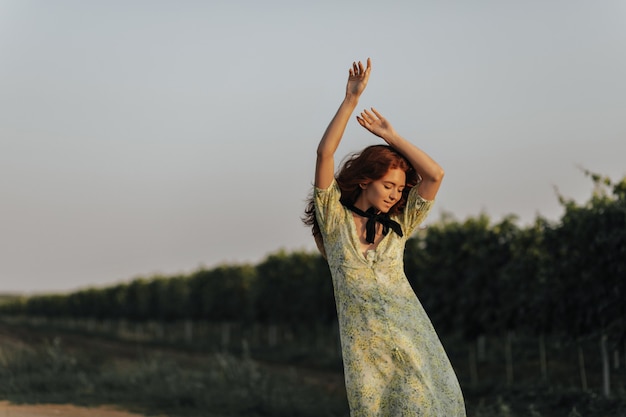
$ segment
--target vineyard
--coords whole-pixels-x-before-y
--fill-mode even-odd
[[[541,415],[540,404],[563,415],[626,415],[626,178],[618,182],[587,172],[595,187],[591,198],[583,205],[559,196],[565,212],[555,224],[539,217],[529,226],[519,227],[513,215],[493,224],[486,214],[460,221],[448,216],[408,240],[404,270],[442,339],[468,398],[468,410],[479,416],[479,399],[496,391],[502,399],[510,395],[561,398],[560,409],[548,399],[537,399],[538,408],[527,404],[523,415]],[[180,276],[142,278],[106,288],[90,288],[67,294],[45,295],[5,300],[0,306],[0,321],[12,325],[40,326],[162,346],[183,346],[196,351],[230,353],[260,360],[340,371],[341,362],[331,277],[325,261],[316,253],[280,251],[255,265],[225,265]]]

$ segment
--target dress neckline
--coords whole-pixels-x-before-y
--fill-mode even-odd
[[[357,229],[356,220],[355,222],[356,217],[353,212],[344,206],[344,210],[350,217],[350,229],[353,247],[359,258],[365,263],[369,263],[372,257],[368,256],[370,252],[374,253],[374,257],[378,253],[378,249],[385,239],[387,239],[391,233],[384,235],[380,241],[376,243],[373,247],[365,250],[366,251],[361,251],[361,244],[358,233]]]

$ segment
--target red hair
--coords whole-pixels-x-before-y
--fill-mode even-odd
[[[341,191],[340,201],[344,204],[350,205],[355,203],[362,190],[359,184],[370,183],[381,178],[391,169],[402,169],[406,175],[406,185],[402,192],[402,198],[387,212],[391,215],[399,214],[404,210],[410,189],[418,184],[418,175],[407,159],[389,145],[372,145],[359,152],[347,157],[340,168],[335,179]],[[310,196],[303,220],[306,226],[311,226],[313,235],[319,250],[325,256],[322,237],[316,217],[313,196]]]

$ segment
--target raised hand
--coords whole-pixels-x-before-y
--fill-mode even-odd
[[[361,62],[354,62],[349,71],[349,77],[346,89],[346,95],[335,115],[328,126],[318,146],[317,155],[315,177],[315,183],[316,187],[324,189],[328,188],[334,179],[334,155],[341,140],[348,122],[358,103],[361,94],[367,85],[371,68],[371,61],[368,57],[366,69]]]
[[[367,60],[367,66],[365,69],[361,61],[357,63],[353,61],[353,64],[349,71],[349,77],[346,89],[346,96],[353,96],[358,98],[364,90],[367,85],[369,77],[371,70],[371,60],[369,57]]]
[[[388,142],[397,134],[391,124],[375,109],[372,106],[371,111],[365,110],[358,115],[357,118],[358,123],[372,133]]]

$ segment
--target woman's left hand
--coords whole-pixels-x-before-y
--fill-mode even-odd
[[[371,111],[365,110],[356,117],[359,124],[372,133],[387,141],[397,135],[392,125],[376,110],[372,106]]]

